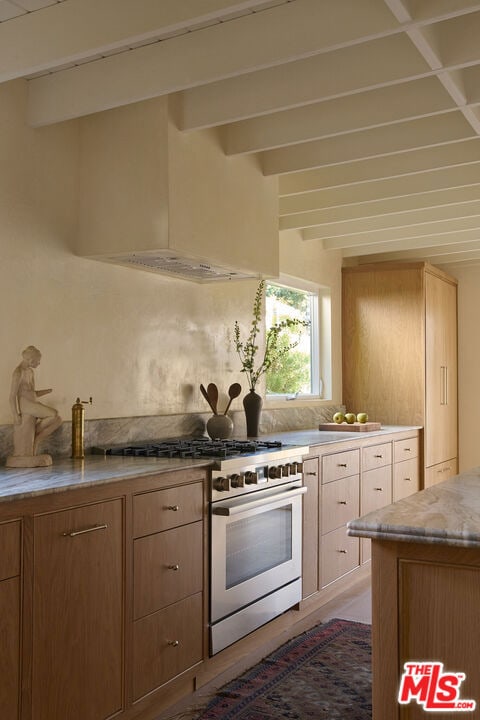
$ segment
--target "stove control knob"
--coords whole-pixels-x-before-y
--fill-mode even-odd
[[[289,476],[291,471],[290,468],[291,468],[290,464],[286,464],[279,467],[281,467],[281,473],[282,477],[287,477]]]
[[[230,483],[232,488],[237,488],[242,486],[241,477],[239,474],[232,474],[230,477]]]
[[[271,466],[269,469],[268,474],[270,479],[274,479],[281,478],[282,476],[282,467],[280,466]]]
[[[230,489],[228,477],[218,477],[213,480],[213,488],[218,491],[220,492],[227,491]]]
[[[246,484],[256,484],[258,479],[258,477],[257,472],[252,471],[248,471],[246,472],[245,473],[245,480]]]

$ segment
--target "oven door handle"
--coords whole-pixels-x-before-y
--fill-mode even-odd
[[[223,505],[214,505],[212,508],[212,514],[223,516],[231,516],[245,512],[246,509],[253,509],[274,503],[289,498],[305,494],[307,491],[307,486],[301,486],[273,495],[255,500],[247,500],[244,502],[236,504],[230,507]]]

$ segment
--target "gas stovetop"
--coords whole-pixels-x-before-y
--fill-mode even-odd
[[[238,440],[234,439],[224,440],[211,440],[205,437],[196,438],[180,438],[166,439],[106,447],[97,447],[92,449],[92,453],[117,456],[172,458],[224,459],[244,457],[280,449],[285,447],[280,440]]]

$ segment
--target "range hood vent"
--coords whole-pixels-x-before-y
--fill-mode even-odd
[[[211,264],[202,260],[186,256],[167,250],[157,250],[153,251],[137,252],[100,257],[98,259],[113,263],[157,273],[170,275],[201,283],[216,281],[226,281],[259,277],[255,274],[243,272]]]

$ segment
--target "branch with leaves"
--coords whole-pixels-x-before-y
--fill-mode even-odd
[[[266,332],[263,357],[256,368],[255,363],[259,349],[257,338],[260,332],[260,328],[262,312],[262,304],[266,281],[262,280],[257,289],[253,306],[253,317],[248,337],[245,341],[241,340],[239,323],[235,320],[234,333],[235,346],[242,365],[242,372],[246,373],[249,388],[254,391],[260,377],[279,362],[280,358],[298,345],[299,340],[291,342],[287,345],[279,342],[283,332],[288,329],[303,327],[308,327],[310,323],[299,319],[286,318],[271,326]]]

